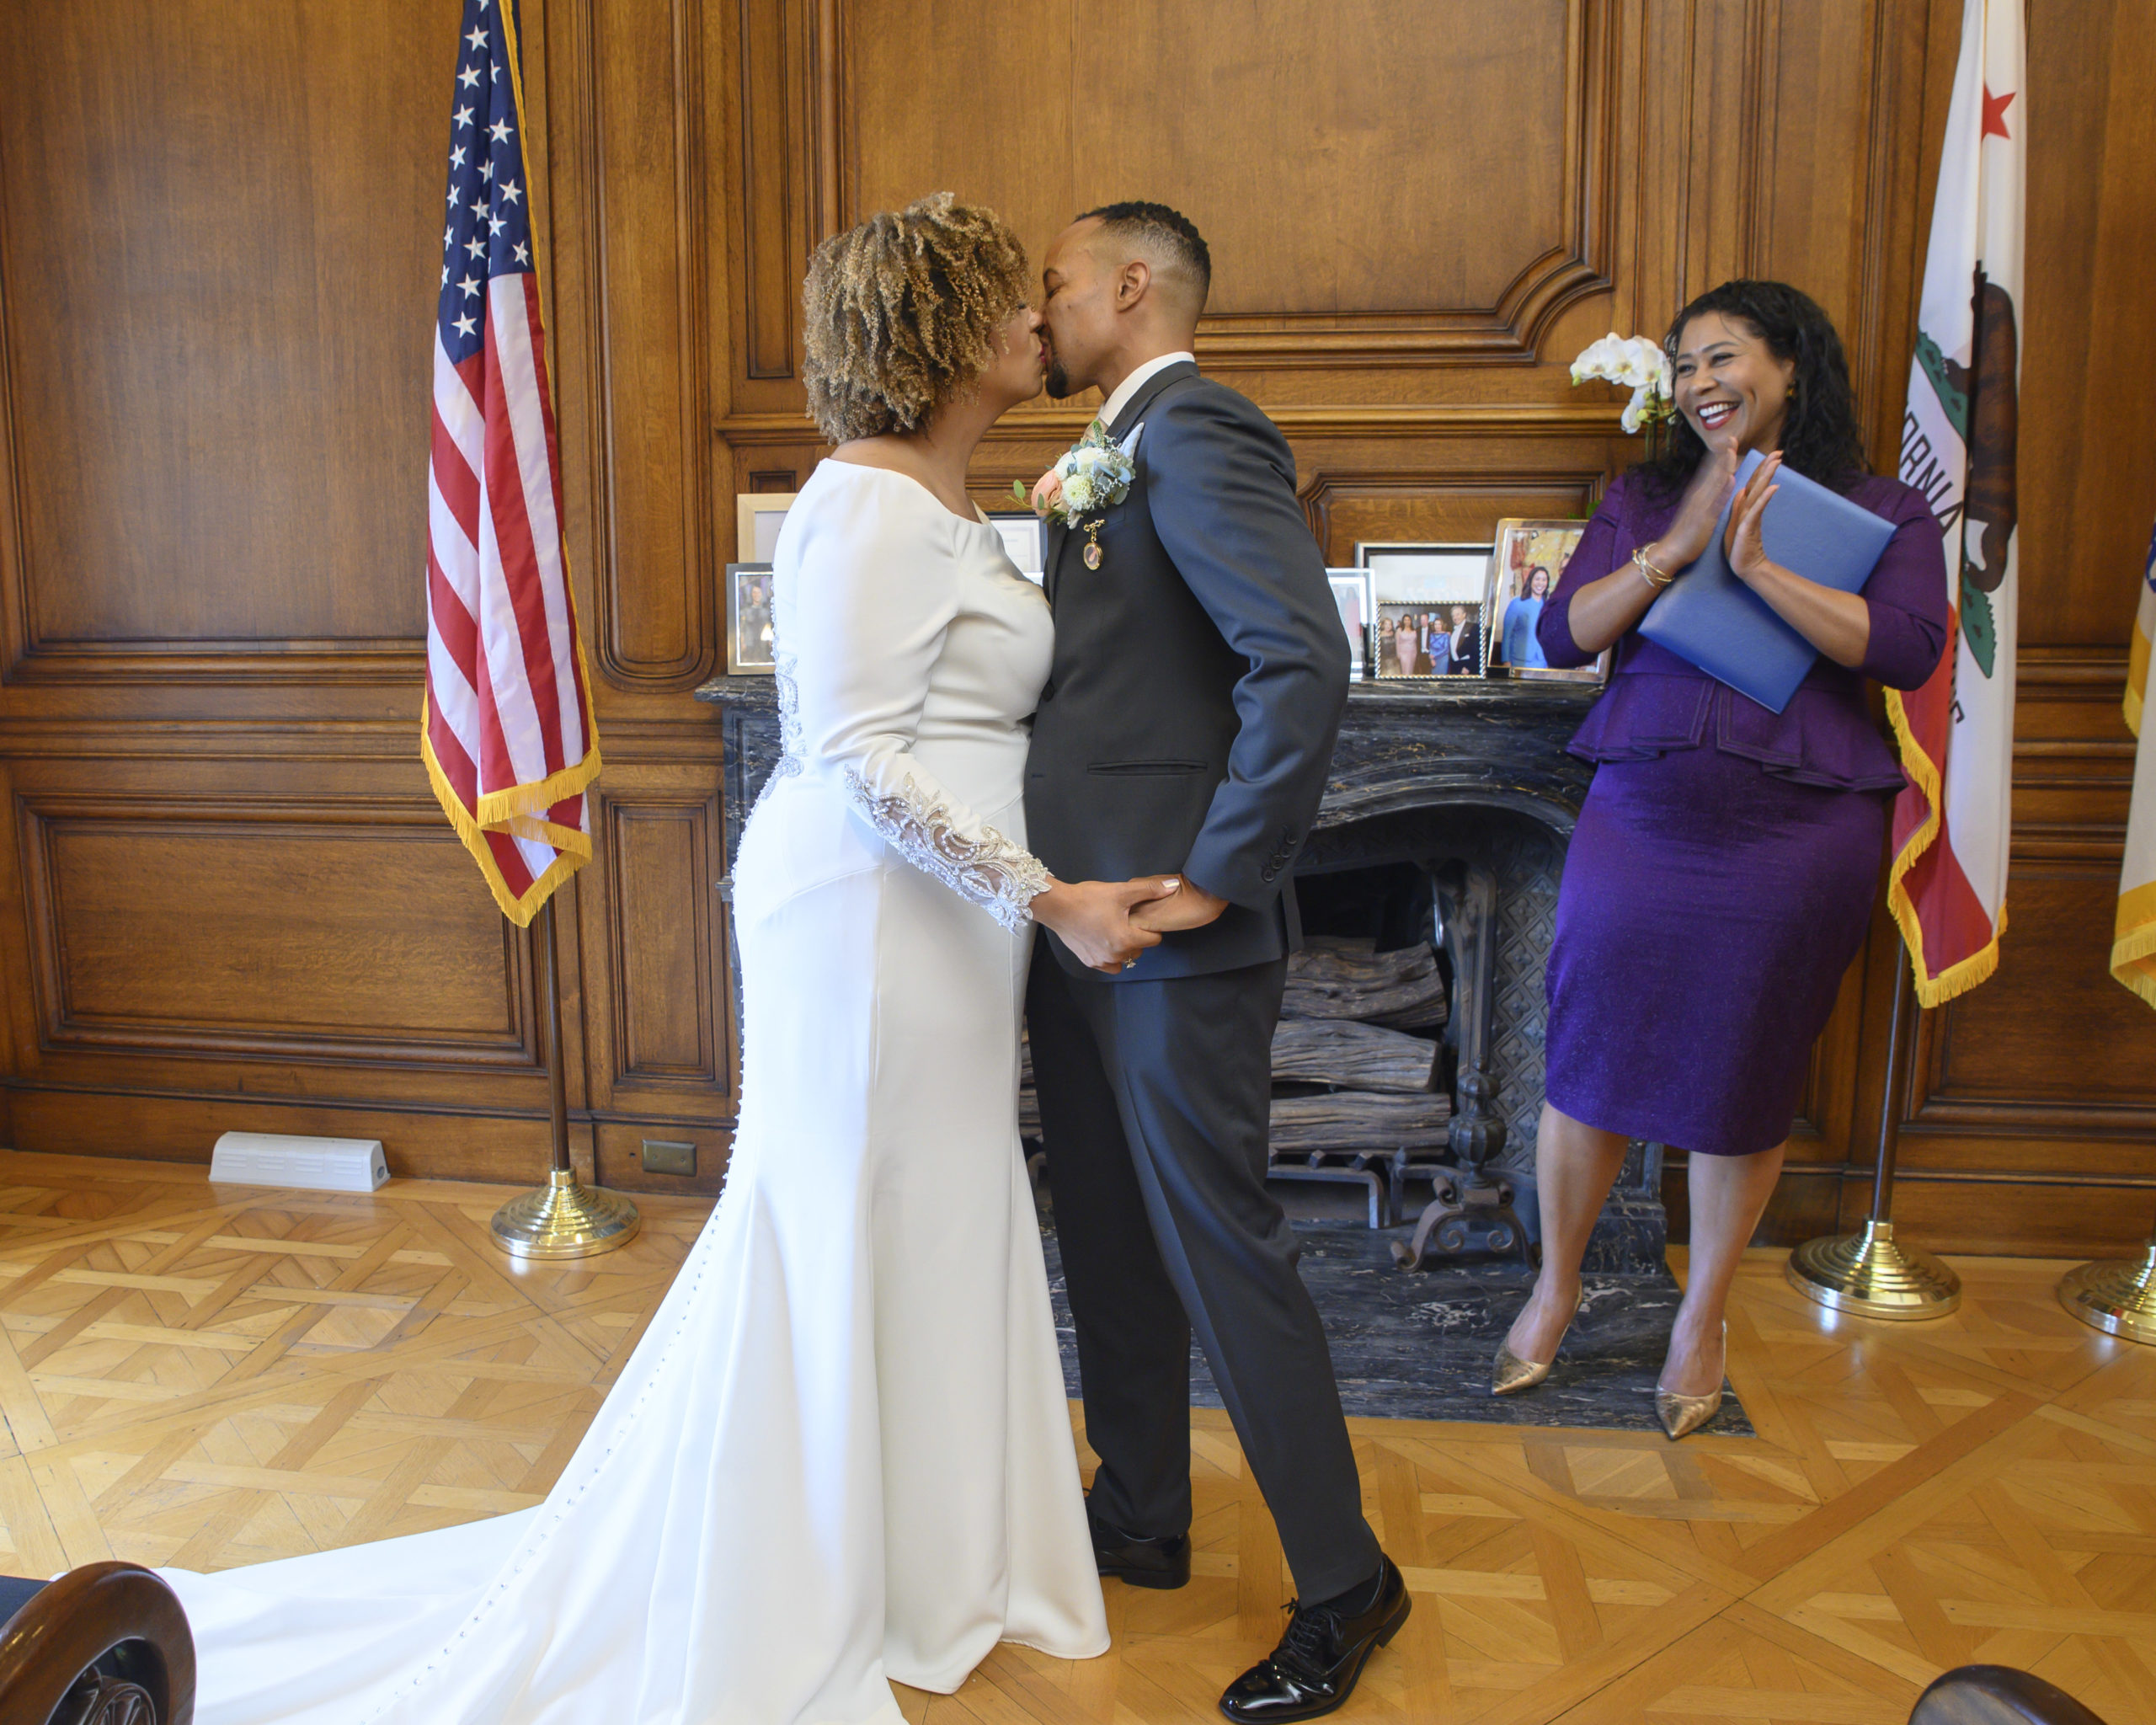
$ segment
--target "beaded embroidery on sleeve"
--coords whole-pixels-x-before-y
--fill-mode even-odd
[[[803,771],[798,687],[795,677],[796,657],[780,650],[774,654],[774,676],[781,737],[781,754],[756,800],[760,803],[782,778],[798,775]]]
[[[844,777],[847,793],[878,833],[914,865],[990,912],[1008,931],[1022,933],[1031,921],[1030,901],[1050,885],[1052,878],[1038,859],[990,827],[982,827],[977,838],[961,828],[942,800],[926,795],[909,774],[893,794],[880,794],[857,770],[849,769]]]

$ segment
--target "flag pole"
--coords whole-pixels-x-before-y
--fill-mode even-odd
[[[1886,1076],[1881,1108],[1870,1215],[1860,1234],[1816,1237],[1796,1248],[1785,1264],[1786,1279],[1797,1290],[1825,1306],[1855,1316],[1892,1320],[1920,1320],[1947,1316],[1958,1307],[1962,1295],[1960,1278],[1937,1258],[1896,1240],[1891,1215],[1901,1114],[1921,1009],[1917,1005],[1907,946],[1897,942],[1895,995],[1890,1024]]]
[[[640,1215],[632,1203],[620,1194],[578,1183],[572,1167],[567,1124],[567,1085],[562,1045],[554,899],[550,893],[531,921],[543,1056],[548,1076],[552,1162],[548,1184],[512,1199],[497,1211],[490,1226],[496,1245],[513,1257],[545,1260],[575,1259],[600,1254],[627,1244],[640,1231]]]

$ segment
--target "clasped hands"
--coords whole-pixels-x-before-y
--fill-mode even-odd
[[[1674,574],[1694,561],[1706,547],[1724,503],[1735,483],[1739,452],[1734,442],[1711,445],[1689,487],[1675,521],[1654,547],[1657,563]],[[1774,566],[1765,553],[1763,535],[1764,512],[1778,489],[1774,481],[1784,457],[1780,451],[1767,455],[1732,499],[1723,531],[1723,552],[1732,572],[1748,583]]]
[[[1034,919],[1053,931],[1087,966],[1110,975],[1120,971],[1168,932],[1204,927],[1218,918],[1228,904],[1179,876],[1148,876],[1122,882],[1055,883],[1032,900]]]

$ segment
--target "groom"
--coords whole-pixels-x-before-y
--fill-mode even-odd
[[[1165,937],[1118,976],[1096,974],[1043,932],[1027,1004],[1036,1079],[1082,1377],[1088,1439],[1102,1461],[1087,1503],[1101,1572],[1142,1587],[1178,1588],[1189,1578],[1188,1349],[1193,1325],[1278,1533],[1300,1597],[1279,1649],[1230,1687],[1220,1706],[1238,1722],[1310,1719],[1345,1701],[1373,1648],[1391,1639],[1410,1610],[1403,1581],[1361,1514],[1359,1482],[1319,1315],[1298,1274],[1295,1236],[1262,1183],[1267,1159],[1271,1041],[1299,929],[1289,871],[1316,813],[1347,693],[1348,654],[1319,551],[1295,497],[1293,455],[1275,427],[1242,395],[1200,376],[1190,350],[1210,281],[1206,243],[1186,217],[1158,204],[1123,202],[1082,216],[1053,243],[1043,273],[1053,396],[1102,390],[1102,423],[1134,460],[1127,495],[1051,532],[1044,583],[1057,623],[1054,665],[1034,721],[1025,797],[1030,848],[1066,880],[1176,874],[1182,889],[1133,915]]]

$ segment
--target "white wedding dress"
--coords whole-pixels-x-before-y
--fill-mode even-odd
[[[789,513],[776,552],[776,606],[785,756],[748,825],[734,867],[734,925],[746,995],[743,1106],[724,1195],[584,1439],[542,1506],[486,1522],[207,1575],[170,1571],[199,1642],[201,1725],[899,1725],[889,1681],[951,1692],[1001,1638],[1075,1659],[1107,1648],[1038,1242],[1016,1130],[1019,1019],[1039,866],[1022,847],[1025,723],[1049,670],[1052,629],[1044,599],[1009,563],[993,526],[955,516],[904,475],[825,460]]]

